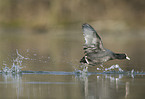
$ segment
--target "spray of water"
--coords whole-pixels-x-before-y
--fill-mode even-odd
[[[5,74],[9,73],[18,74],[16,73],[21,73],[21,69],[24,67],[22,65],[23,59],[28,59],[30,58],[26,58],[19,54],[17,49],[16,48],[16,52],[17,56],[16,59],[13,59],[13,63],[11,67],[9,68],[6,64],[2,64],[6,66],[3,68],[2,68],[1,72],[3,73],[7,73]]]
[[[110,66],[112,67],[106,68],[105,67],[105,71],[110,71],[116,69],[118,69],[119,72],[123,72],[123,68],[122,70],[118,64],[115,65]]]
[[[122,68],[121,70],[121,67],[117,64],[115,65],[113,65],[108,68],[103,67],[103,65],[101,65],[101,68],[97,68],[98,71],[109,72],[115,71],[118,72],[124,72]]]

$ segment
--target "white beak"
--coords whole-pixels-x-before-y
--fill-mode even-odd
[[[126,59],[129,60],[131,59],[127,56]]]

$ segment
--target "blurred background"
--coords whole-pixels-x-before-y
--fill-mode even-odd
[[[104,47],[119,53],[127,53],[131,60],[115,60],[109,61],[103,64],[105,68],[118,64],[124,71],[133,71],[145,72],[145,0],[0,0],[0,70],[6,66],[10,68],[17,56],[16,51],[17,49],[19,54],[25,57],[22,61],[22,71],[26,71],[30,70],[35,71],[57,71],[55,75],[43,74],[23,74],[25,75],[15,74],[9,75],[4,73],[0,74],[0,98],[5,99],[14,99],[25,98],[23,99],[37,98],[42,99],[42,97],[52,99],[125,99],[143,99],[145,90],[144,83],[145,85],[144,75],[107,75],[83,75],[86,77],[76,77],[76,75],[59,75],[59,72],[73,72],[81,66],[79,62],[84,55],[83,47],[84,41],[82,30],[82,24],[87,23],[94,27],[102,39]],[[89,72],[100,72],[95,69],[101,65],[97,65],[98,66],[89,68]]]
[[[145,56],[145,32],[145,0],[123,0],[119,1],[113,0],[110,1],[106,0],[0,0],[0,56],[0,63],[2,68],[4,63],[9,66],[12,64],[13,60],[16,56],[16,49],[18,49],[20,54],[25,57],[29,57],[31,59],[24,61],[25,66],[24,70],[48,70],[53,71],[57,70],[66,71],[72,71],[79,66],[80,66],[79,61],[83,56],[83,52],[82,47],[84,40],[82,33],[81,26],[84,23],[88,23],[92,25],[101,36],[105,47],[115,52],[127,53],[131,60],[131,61],[124,60],[120,61],[116,60],[114,61],[110,61],[104,64],[106,66],[110,66],[114,64],[118,64],[125,70],[131,70],[133,69],[141,71],[145,69],[144,62]],[[89,69],[95,70],[96,67]]]
[[[119,28],[133,28],[139,28],[144,27],[145,19],[145,1],[143,0],[137,1],[139,0],[123,0],[119,1],[113,0],[109,1],[105,0],[74,0],[76,1],[70,0],[41,0],[4,0],[6,1],[0,0],[0,14],[1,12],[0,19],[0,26],[3,27],[9,27],[37,29],[48,29],[53,27],[56,26],[68,27],[68,25],[76,25],[77,23],[90,22],[101,24],[100,25],[100,28],[114,28],[110,26],[118,24],[122,27]]]

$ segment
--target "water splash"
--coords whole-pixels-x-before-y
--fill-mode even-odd
[[[101,64],[101,68],[97,68],[97,71],[109,72],[113,72],[111,71],[116,72],[120,72],[120,73],[124,72],[122,68],[117,64],[115,65],[113,65],[108,68],[106,68],[102,65]]]
[[[19,54],[17,49],[16,48],[16,52],[17,56],[16,59],[13,59],[13,63],[10,69],[7,65],[8,64],[2,64],[6,66],[5,67],[1,69],[3,70],[0,72],[5,73],[7,74],[10,73],[16,74],[21,72],[21,69],[24,67],[22,65],[23,59],[27,59],[26,60],[30,58],[26,58]]]
[[[118,64],[115,65],[110,66],[112,67],[106,68],[105,67],[105,71],[111,71],[117,69],[118,69],[119,72],[123,72],[123,68],[122,70]]]

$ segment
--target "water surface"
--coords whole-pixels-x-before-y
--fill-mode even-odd
[[[119,98],[126,99],[143,99],[145,95],[144,96],[145,86],[145,79],[144,75],[136,75],[133,79],[131,75],[125,75],[121,74],[111,75],[107,74],[84,76],[84,77],[72,75],[58,75],[38,74],[26,74],[24,75],[0,75],[0,78],[1,92],[0,98],[4,99],[8,98],[13,99],[22,99],[20,98],[31,99],[35,98],[37,99],[41,98],[46,99],[44,98],[51,99],[69,99],[67,98],[74,99],[121,99]]]
[[[127,53],[131,60],[118,60],[110,61],[104,64],[103,64],[105,68],[109,68],[110,66],[118,64],[123,71],[127,72],[131,71],[143,73],[135,75],[134,73],[124,74],[105,74],[99,74],[97,68],[101,68],[98,66],[89,68],[89,72],[92,74],[80,75],[75,75],[75,69],[79,69],[80,64],[79,61],[84,54],[83,53],[82,47],[84,40],[81,30],[69,29],[53,29],[47,32],[37,33],[36,31],[20,30],[0,30],[0,67],[3,68],[6,66],[10,68],[13,64],[18,55],[17,54],[16,49],[18,50],[19,54],[26,58],[22,60],[22,71],[37,71],[35,73],[26,72],[26,73],[11,74],[0,73],[0,98],[5,99],[19,99],[23,98],[28,99],[74,99],[144,99],[145,95],[145,79],[144,74],[145,68],[144,63],[145,65],[145,47],[144,30],[136,30],[112,31],[98,31],[103,41],[104,46],[109,49],[115,52],[123,52]],[[42,71],[38,73],[38,71]]]

